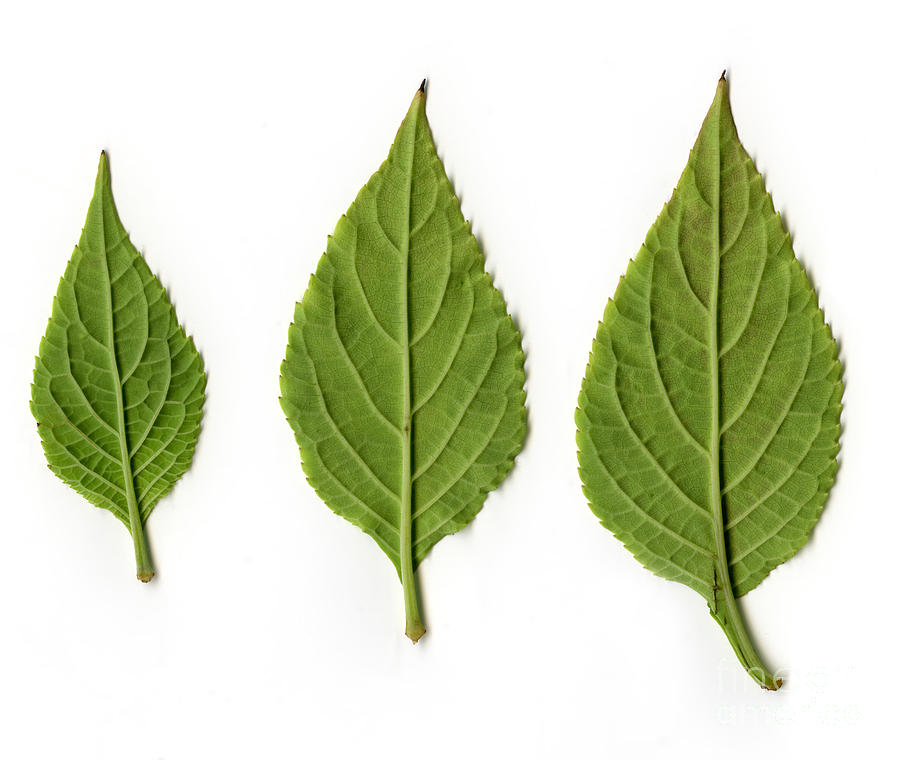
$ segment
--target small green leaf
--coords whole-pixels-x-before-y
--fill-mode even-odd
[[[782,682],[763,666],[744,625],[736,599],[756,587],[772,569],[792,556],[806,543],[834,481],[840,430],[842,371],[833,337],[759,173],[737,137],[724,75],[682,177],[607,306],[593,346],[576,413],[580,473],[592,510],[642,563],[657,575],[689,585],[705,598],[744,667],[763,688],[776,689]]]
[[[402,123],[388,156],[338,223],[301,302],[297,304],[281,375],[282,406],[299,444],[304,471],[320,497],[331,509],[369,534],[395,565],[403,585],[407,635],[415,642],[423,633],[414,570],[438,540],[463,528],[475,517],[486,497],[505,477],[522,445],[525,429],[523,354],[520,338],[501,296],[484,269],[484,260],[435,150],[426,116],[424,82]]]
[[[35,365],[31,405],[51,471],[95,505],[110,511],[129,529],[134,542],[138,578],[147,583],[154,575],[143,526],[156,504],[189,468],[200,429],[206,379],[202,359],[180,325],[166,293],[128,237],[120,221],[112,198],[107,158],[103,152],[83,232],[61,280]]]

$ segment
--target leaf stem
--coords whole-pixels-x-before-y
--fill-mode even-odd
[[[404,601],[406,620],[405,635],[415,643],[424,635],[425,629],[421,619],[416,584],[415,574],[413,569],[411,545],[411,518],[404,521],[401,517],[401,542],[404,542],[404,548],[401,554],[401,580],[403,588]]]
[[[783,682],[781,678],[776,677],[763,664],[750,639],[732,591],[729,580],[729,585],[723,589],[725,593],[724,603],[717,611],[710,605],[710,611],[712,616],[720,626],[731,644],[735,653],[742,665],[748,673],[762,688],[774,691],[780,688]]]
[[[129,525],[133,540],[135,553],[137,578],[144,583],[149,582],[155,574],[150,557],[143,526],[136,503],[133,510],[131,506],[131,499],[129,499]]]

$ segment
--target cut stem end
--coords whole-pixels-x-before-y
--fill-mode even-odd
[[[137,572],[136,573],[137,577],[142,583],[149,583],[155,574],[145,536],[142,524],[136,521],[132,528]]]
[[[419,619],[414,621],[408,621],[406,626],[405,635],[411,640],[413,644],[416,644],[421,637],[426,633],[426,630]]]

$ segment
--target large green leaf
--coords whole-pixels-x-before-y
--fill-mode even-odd
[[[296,435],[308,480],[328,506],[371,536],[396,566],[404,589],[407,635],[415,642],[423,633],[416,592],[414,569],[440,539],[463,528],[476,516],[487,494],[506,476],[522,444],[525,428],[523,356],[520,337],[497,290],[484,269],[484,260],[435,150],[426,116],[424,84],[413,100],[387,158],[338,223],[301,302],[297,304],[281,375],[282,407]]]
[[[144,533],[144,523],[157,503],[190,466],[200,428],[206,378],[200,356],[178,322],[167,294],[129,239],[119,219],[111,193],[106,153],[101,156],[95,187],[83,232],[60,282],[45,336],[41,341],[34,372],[31,405],[49,464],[53,472],[96,506],[109,510],[128,527],[133,539],[139,580],[149,581],[154,575]]]
[[[738,138],[723,77],[681,179],[606,308],[594,342],[576,413],[580,473],[592,510],[644,565],[660,576],[687,584],[703,596],[744,666],[761,685],[774,690],[781,682],[764,668],[750,641],[735,598],[753,590],[772,569],[792,556],[807,542],[836,474],[843,376],[834,340],[761,177]]]

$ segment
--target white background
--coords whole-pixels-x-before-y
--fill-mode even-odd
[[[629,3],[344,2],[227,4],[4,2],[0,27],[0,356],[0,757],[165,760],[346,757],[515,758],[670,756],[864,756],[893,737],[897,699],[897,448],[898,178],[900,174],[897,21],[882,5],[693,2]],[[845,429],[839,479],[811,543],[745,599],[744,609],[766,660],[788,674],[780,693],[763,693],[743,671],[696,593],[647,573],[598,522],[585,504],[576,470],[573,411],[590,344],[605,303],[680,175],[722,69],[728,68],[738,129],[784,215],[839,341],[846,368]],[[439,152],[525,340],[530,434],[515,469],[470,527],[440,543],[420,568],[428,633],[417,647],[404,638],[401,590],[393,567],[368,537],[327,510],[304,481],[296,445],[278,404],[278,371],[293,310],[336,222],[385,155],[421,77],[429,77],[428,111]],[[146,587],[135,580],[130,537],[109,513],[92,508],[48,472],[27,405],[34,357],[60,275],[82,228],[101,147],[109,151],[115,195],[124,224],[166,287],[207,362],[209,385],[204,428],[192,469],[148,521],[158,578]]]

